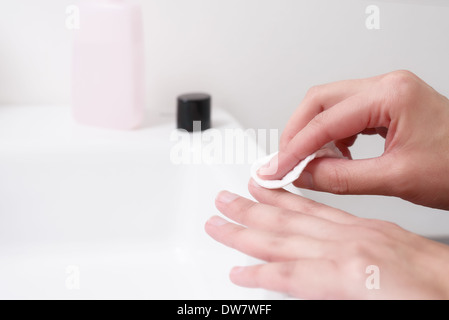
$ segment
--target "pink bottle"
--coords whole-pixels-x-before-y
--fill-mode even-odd
[[[123,0],[84,0],[79,3],[80,27],[75,33],[73,58],[72,101],[73,116],[79,123],[92,126],[123,130],[137,128],[142,123],[144,116],[144,50],[142,13],[140,5],[133,1]]]

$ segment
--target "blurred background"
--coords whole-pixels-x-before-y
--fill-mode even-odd
[[[264,128],[282,128],[310,86],[343,79],[367,77],[399,69],[410,69],[443,93],[449,94],[449,70],[447,33],[449,29],[449,6],[443,1],[424,1],[302,0],[143,0],[146,36],[147,106],[156,112],[174,109],[173,100],[180,92],[202,90],[212,93],[216,104],[227,109],[247,127]],[[71,32],[65,27],[66,7],[78,0],[0,0],[0,104],[68,104],[70,100],[70,76]],[[366,7],[372,3],[380,7],[381,30],[369,30],[365,27]]]
[[[213,94],[214,105],[227,110],[247,128],[282,129],[310,86],[344,79],[368,77],[400,69],[410,69],[443,94],[449,95],[449,65],[448,56],[449,6],[446,1],[428,0],[417,1],[305,0],[143,0],[146,45],[147,105],[150,114],[174,113],[176,96],[182,92],[203,91]],[[65,27],[66,7],[77,0],[0,0],[0,104],[7,105],[31,104],[36,105],[70,105],[70,70],[72,32]],[[417,207],[399,200],[377,197],[339,197],[306,192],[313,198],[364,216],[403,221],[398,217],[408,214],[412,218],[404,224],[409,229],[432,235],[449,234],[449,216],[434,210]],[[381,155],[384,141],[375,137],[363,137],[354,148],[355,158],[363,158]],[[380,30],[368,30],[364,24],[368,16],[365,12],[368,5],[377,5],[380,10]]]

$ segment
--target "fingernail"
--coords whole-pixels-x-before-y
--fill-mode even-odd
[[[231,270],[231,274],[233,275],[241,273],[244,269],[244,267],[235,267]]]
[[[259,176],[267,176],[274,175],[278,170],[278,158],[276,155],[270,162],[259,169],[257,173],[258,173]]]
[[[223,191],[219,193],[216,200],[219,202],[226,204],[227,204],[239,198],[239,196],[235,194],[231,193],[227,191]]]
[[[217,216],[213,216],[215,217],[210,218],[207,223],[211,225],[219,227],[220,226],[224,225],[228,223],[228,221]]]

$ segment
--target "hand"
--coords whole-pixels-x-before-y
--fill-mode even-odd
[[[230,193],[222,192],[216,200],[216,206],[224,215],[242,225],[235,224],[218,217],[211,218],[206,225],[206,232],[216,240],[230,247],[267,262],[260,265],[234,268],[229,276],[235,284],[246,287],[261,288],[282,292],[298,298],[313,299],[449,299],[449,280],[447,268],[449,264],[449,247],[408,232],[394,224],[382,221],[358,218],[347,213],[292,194],[282,190],[266,190],[250,182],[250,192],[261,203],[257,203]],[[371,265],[377,267],[378,274],[367,274]]]
[[[384,154],[378,158],[363,160],[333,159],[318,159],[311,163],[296,184],[299,187],[339,194],[371,194],[397,196],[417,204],[443,209],[449,209],[449,180],[447,176],[449,169],[449,100],[438,93],[412,73],[405,71],[399,71],[363,80],[344,81],[312,88],[289,122],[282,136],[279,156],[273,160],[269,167],[260,170],[259,175],[265,179],[279,179],[292,169],[298,162],[314,152],[330,141],[334,141],[345,156],[350,157],[349,147],[353,145],[359,133],[379,134],[386,138]]]

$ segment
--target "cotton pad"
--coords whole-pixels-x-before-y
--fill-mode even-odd
[[[262,158],[258,160],[252,165],[251,170],[251,177],[261,186],[267,189],[280,189],[285,187],[297,180],[310,162],[317,158],[327,157],[332,158],[345,158],[341,152],[336,146],[334,142],[331,142],[313,154],[309,156],[302,161],[291,171],[280,180],[267,180],[261,179],[257,173],[259,169],[268,164],[278,153],[277,152],[266,157]]]

